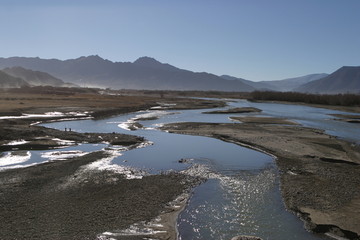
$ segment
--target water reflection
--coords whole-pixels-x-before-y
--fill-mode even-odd
[[[249,102],[250,101],[240,100],[242,101],[232,102],[228,103],[233,107],[253,107],[258,108],[262,110],[262,112],[255,115],[262,116],[268,116],[282,118],[286,118],[290,120],[294,120],[304,126],[307,127],[325,130],[326,133],[335,136],[339,137],[348,141],[354,142],[360,145],[360,128],[358,124],[350,123],[341,121],[333,120],[337,118],[330,114],[343,114],[360,115],[355,113],[350,113],[334,110],[322,108],[317,108],[308,106],[300,105],[287,104],[271,103]]]
[[[201,114],[202,110],[187,110],[180,113],[176,111],[168,111],[175,114],[162,114],[162,118],[139,122],[147,128],[132,132],[118,127],[141,114],[153,113],[151,111],[122,115],[108,119],[95,121],[91,120],[45,124],[46,126],[62,129],[66,127],[82,132],[110,132],[133,133],[144,137],[155,144],[151,146],[126,152],[114,160],[116,164],[148,169],[151,173],[169,169],[184,170],[189,166],[178,162],[180,158],[194,159],[193,164],[188,173],[208,177],[208,181],[195,189],[192,197],[187,207],[179,219],[179,229],[181,239],[229,239],[236,235],[256,235],[266,239],[318,239],[320,238],[307,232],[303,229],[303,225],[297,217],[285,210],[279,190],[278,175],[275,165],[270,157],[264,154],[232,144],[209,138],[165,133],[154,129],[158,124],[187,121],[200,122],[231,122],[228,117],[237,114],[220,114],[216,115]],[[264,110],[260,114],[251,112],[251,115],[282,117],[297,121],[305,126],[323,129],[335,135],[360,142],[360,129],[349,123],[335,121],[327,114],[342,113],[338,111],[293,105],[265,103],[253,103],[245,101],[237,102],[231,102],[229,107],[254,107]]]
[[[218,174],[206,174],[210,177],[208,181],[196,188],[188,206],[181,214],[178,222],[178,226],[180,234],[180,239],[230,239],[237,235],[255,235],[267,239],[320,239],[310,234],[304,230],[296,217],[285,211],[281,203],[278,181],[278,174],[274,165],[269,165],[265,169],[253,171],[234,171],[230,174],[226,175]],[[206,171],[211,171],[208,167]]]

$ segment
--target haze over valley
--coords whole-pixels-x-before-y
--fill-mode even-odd
[[[18,57],[4,58],[0,58],[0,66],[3,70],[3,76],[0,80],[3,87],[37,86],[46,85],[60,87],[72,87],[76,86],[87,87],[95,87],[117,89],[173,90],[229,91],[250,92],[257,90],[280,91],[296,91],[308,93],[326,93],[330,94],[345,93],[360,93],[360,67],[343,67],[331,74],[322,73],[318,74],[311,74],[304,76],[280,80],[266,81],[260,81],[256,82],[226,75],[217,76],[213,74],[204,72],[194,72],[187,70],[181,69],[166,63],[162,63],[153,58],[147,57],[142,57],[133,62],[113,62],[102,58],[96,55],[86,57],[80,57],[76,59],[63,60]],[[9,76],[4,75],[4,73],[16,78],[11,82]]]
[[[0,240],[57,239],[140,240],[147,239],[170,240],[322,240],[327,239],[360,240],[360,0],[226,0],[185,0],[179,1],[157,0],[0,0],[1,45],[0,55]]]

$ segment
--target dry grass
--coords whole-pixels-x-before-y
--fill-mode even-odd
[[[50,92],[46,87],[46,91],[42,89],[36,91],[32,89],[29,91],[23,91],[16,89],[9,91],[0,90],[0,116],[13,115],[21,115],[21,113],[40,113],[56,111],[64,112],[77,111],[89,111],[98,113],[95,117],[104,116],[111,114],[117,114],[136,111],[153,107],[163,103],[176,104],[170,109],[202,109],[220,107],[226,106],[223,101],[215,101],[187,98],[180,98],[169,93],[165,96],[157,93],[144,95],[142,91],[132,91],[131,94],[119,91],[116,95],[101,94],[93,89],[86,90],[80,89],[71,90],[71,89],[54,89]]]
[[[0,113],[17,112],[25,112],[33,110],[31,109],[46,108],[56,110],[56,108],[75,108],[92,110],[93,109],[111,108],[134,107],[139,107],[139,106],[155,104],[157,99],[153,97],[135,96],[121,96],[103,95],[92,93],[78,94],[70,95],[38,94],[0,92]]]

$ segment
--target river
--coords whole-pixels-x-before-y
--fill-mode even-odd
[[[295,216],[285,210],[279,190],[279,176],[273,157],[257,151],[215,139],[206,137],[172,134],[158,130],[157,127],[163,124],[177,122],[231,122],[230,117],[238,114],[202,114],[203,110],[161,111],[163,110],[152,110],[122,115],[101,120],[85,120],[48,123],[42,126],[60,129],[70,128],[74,131],[83,132],[116,132],[139,135],[147,139],[149,144],[145,147],[123,152],[113,159],[113,163],[143,170],[151,174],[172,170],[181,171],[193,166],[197,167],[196,174],[208,177],[206,182],[195,188],[187,206],[178,219],[178,228],[181,239],[229,239],[237,235],[254,235],[267,239],[320,239],[320,237],[307,232],[303,227],[303,223]],[[329,134],[343,138],[349,141],[360,143],[360,128],[350,123],[336,121],[328,114],[344,114],[343,112],[306,106],[268,103],[255,103],[242,100],[237,101],[230,101],[228,106],[222,109],[237,107],[255,107],[261,109],[262,113],[251,113],[246,115],[281,117],[293,120],[307,127],[323,129]],[[82,144],[60,150],[38,151],[29,151],[27,159],[14,165],[3,164],[3,168],[29,165],[50,160],[49,156],[60,156],[52,153],[76,154],[103,149],[108,144]],[[127,128],[134,118],[157,116],[159,119],[139,121],[145,128],[130,132]],[[186,159],[186,163],[179,163],[179,159]]]

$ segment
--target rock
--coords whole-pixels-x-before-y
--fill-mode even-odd
[[[241,236],[236,236],[231,239],[232,240],[262,240],[262,238],[254,236],[253,236],[239,235]]]
[[[190,163],[192,159],[193,160],[194,159],[181,158],[181,159],[177,161],[180,163]]]

